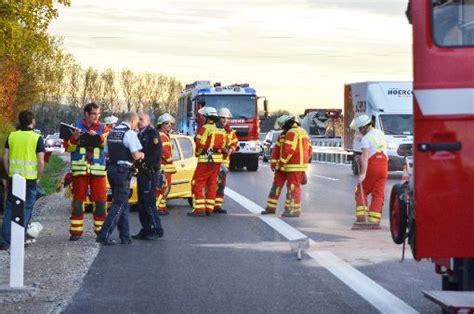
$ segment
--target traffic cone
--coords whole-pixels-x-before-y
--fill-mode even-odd
[[[409,176],[406,165],[403,166],[403,171],[401,181],[402,184],[409,181]]]

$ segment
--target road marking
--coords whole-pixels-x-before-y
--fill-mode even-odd
[[[371,279],[329,251],[316,251],[315,250],[305,252],[330,272],[382,313],[418,313],[415,309],[388,291]],[[259,216],[259,218],[290,241],[307,237],[302,233],[293,227],[277,217]],[[254,214],[258,214],[265,209],[226,186],[225,194]],[[315,248],[317,244],[314,240],[309,239],[310,247]]]
[[[325,176],[310,174],[310,177],[315,177],[328,180],[335,181],[339,181],[339,179]]]

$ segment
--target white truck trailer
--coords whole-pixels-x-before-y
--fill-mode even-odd
[[[354,117],[362,114],[366,114],[372,119],[372,123],[374,127],[383,131],[386,137],[387,143],[387,151],[389,158],[389,171],[403,170],[405,156],[413,156],[413,104],[412,100],[413,91],[412,82],[390,82],[365,82],[345,84],[344,107],[344,148],[355,156],[361,153],[360,144],[360,133],[350,128],[350,124]],[[352,169],[354,174],[358,175],[358,168],[355,160],[352,160]]]

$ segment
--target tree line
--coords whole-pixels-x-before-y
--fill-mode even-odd
[[[156,73],[137,73],[130,70],[83,68],[76,61],[63,47],[61,40],[48,34],[47,29],[52,20],[58,17],[57,5],[70,6],[70,0],[24,0],[20,1],[0,1],[0,144],[4,141],[6,135],[13,129],[18,113],[22,110],[32,108],[37,115],[37,126],[47,132],[51,132],[57,128],[57,122],[77,114],[86,103],[95,102],[101,105],[104,116],[111,114],[119,115],[127,111],[147,111],[156,115],[167,111],[176,116],[178,96],[183,84],[173,77]]]

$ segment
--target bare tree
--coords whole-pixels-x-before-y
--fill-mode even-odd
[[[109,112],[117,112],[119,109],[118,99],[118,95],[116,86],[115,81],[115,73],[110,67],[100,74],[102,84],[102,88],[101,105],[103,106],[103,110]]]
[[[68,66],[67,83],[67,87],[65,88],[67,95],[68,104],[74,107],[80,107],[80,92],[82,84],[82,68],[76,62],[72,61]]]
[[[84,77],[83,92],[81,98],[81,102],[82,106],[89,102],[100,102],[101,98],[101,88],[102,90],[101,82],[99,76],[98,70],[90,67],[84,72]]]
[[[135,81],[135,76],[133,72],[129,70],[123,70],[121,74],[121,85],[124,98],[127,109],[127,111],[132,111],[133,107],[133,101]]]

